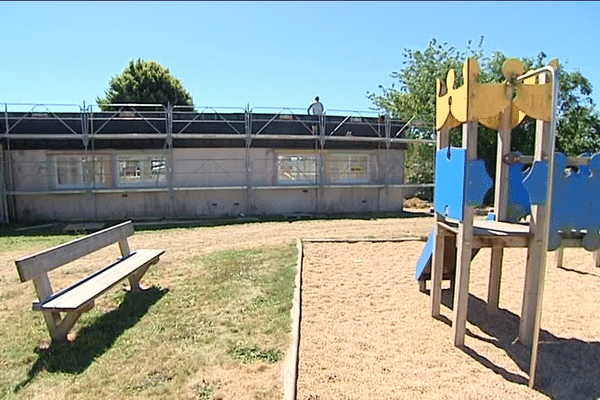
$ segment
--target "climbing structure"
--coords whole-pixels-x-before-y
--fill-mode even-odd
[[[467,312],[470,265],[472,258],[480,248],[491,247],[491,261],[487,311],[494,313],[498,308],[503,251],[507,247],[527,247],[528,251],[519,337],[522,343],[531,347],[530,386],[534,385],[544,277],[549,236],[554,246],[557,239],[549,234],[551,225],[558,226],[551,217],[552,201],[560,201],[559,197],[553,196],[554,154],[558,84],[558,72],[557,63],[525,74],[522,62],[509,59],[502,68],[506,82],[486,84],[479,82],[479,67],[476,59],[467,59],[463,69],[464,86],[456,87],[456,73],[452,69],[448,74],[446,82],[438,79],[436,97],[436,127],[437,133],[435,189],[434,205],[436,218],[435,226],[417,266],[417,277],[423,290],[426,278],[431,280],[431,314],[435,317],[440,315],[442,278],[452,278],[454,289],[453,320],[452,329],[455,346],[464,345]],[[493,184],[482,161],[477,159],[477,138],[478,124],[497,130],[498,134],[495,186],[494,215],[486,220],[474,220],[474,208],[482,204],[485,195]],[[523,183],[519,167],[520,155],[510,151],[511,131],[528,116],[536,120],[535,151],[530,172]],[[449,134],[450,129],[462,126],[462,147],[451,147]],[[600,237],[590,237],[589,243],[600,245]],[[517,222],[527,214],[531,214],[527,222]]]

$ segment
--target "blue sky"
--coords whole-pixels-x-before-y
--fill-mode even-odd
[[[390,86],[394,81],[389,74],[401,68],[404,48],[425,49],[432,37],[465,51],[469,39],[476,43],[483,35],[486,56],[497,50],[514,57],[534,56],[543,50],[550,58],[559,58],[569,71],[579,70],[593,83],[593,100],[600,105],[599,24],[600,2],[66,2],[0,2],[0,36],[4,39],[0,56],[0,103],[90,104],[105,91],[111,77],[121,72],[130,60],[140,58],[158,60],[181,80],[199,106],[244,108],[248,104],[258,112],[261,107],[305,108],[318,94],[327,110],[368,110],[373,104],[366,98],[367,92],[379,92],[379,85]]]

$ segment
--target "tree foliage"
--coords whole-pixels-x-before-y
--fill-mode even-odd
[[[457,74],[457,85],[462,85],[462,66],[467,57],[476,57],[480,64],[480,82],[503,82],[502,66],[508,58],[502,51],[496,51],[486,58],[482,48],[483,36],[476,47],[472,49],[470,40],[465,53],[446,43],[440,44],[433,38],[425,50],[416,50],[404,49],[402,68],[390,75],[398,80],[398,88],[394,83],[389,89],[379,85],[380,93],[368,93],[368,97],[377,107],[386,111],[393,117],[424,122],[426,129],[421,128],[413,129],[408,136],[434,139],[435,94],[437,78],[445,79],[449,70],[454,69]],[[590,96],[592,89],[590,82],[578,71],[566,72],[565,65],[560,64],[560,91],[558,109],[557,150],[573,155],[600,150],[600,117]],[[417,183],[430,183],[433,179],[433,167],[429,173],[423,170],[432,164],[433,149],[420,145],[411,145],[407,153],[407,181]],[[491,177],[495,174],[497,135],[496,131],[480,125],[478,132],[478,154],[485,162]],[[535,122],[527,118],[521,125],[512,130],[511,149],[526,154],[533,154]],[[548,64],[546,53],[540,52],[537,56],[520,58],[526,70],[536,69]],[[451,134],[451,140],[454,145],[460,144],[460,132],[456,128]]]
[[[139,59],[130,61],[128,65],[121,74],[112,77],[104,96],[96,99],[102,110],[110,109],[109,104],[123,104],[128,103],[143,104],[182,105],[193,105],[193,98],[184,87],[180,80],[173,76],[167,68],[155,61]]]

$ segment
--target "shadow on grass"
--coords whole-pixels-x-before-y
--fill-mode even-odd
[[[540,333],[535,389],[553,399],[563,400],[580,399],[600,399],[600,370],[597,366],[600,361],[600,341],[586,341],[575,338],[562,338],[542,329]],[[508,381],[524,385],[528,385],[528,380],[531,352],[530,348],[521,344],[518,340],[520,317],[505,309],[501,309],[493,316],[486,311],[486,301],[469,294],[468,313],[468,321],[483,331],[488,337],[483,337],[467,330],[468,336],[491,344],[503,350],[517,365],[524,375],[517,375],[494,363],[483,355],[466,346],[462,348],[468,355]],[[452,309],[452,291],[442,290],[442,303]],[[444,317],[444,322],[450,325],[451,321]]]
[[[49,347],[37,347],[34,351],[38,354],[38,358],[28,372],[28,377],[15,388],[15,393],[26,386],[42,371],[78,374],[86,370],[95,358],[101,355],[113,345],[115,341],[123,332],[136,324],[149,309],[155,303],[168,293],[168,289],[152,287],[148,289],[136,292],[128,292],[118,308],[100,316],[91,325],[81,328],[77,333],[75,340],[64,343],[53,342]]]

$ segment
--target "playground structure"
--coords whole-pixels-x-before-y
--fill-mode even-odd
[[[498,309],[504,247],[528,248],[519,334],[519,341],[532,349],[529,369],[529,387],[535,386],[535,377],[547,251],[577,246],[593,252],[600,248],[600,217],[593,194],[600,191],[594,172],[600,171],[600,157],[569,158],[559,153],[555,154],[556,116],[559,81],[557,61],[537,70],[525,73],[523,65],[517,60],[508,60],[503,67],[504,83],[478,83],[479,67],[476,59],[468,59],[463,66],[464,85],[456,88],[456,73],[451,69],[445,83],[438,78],[436,94],[436,123],[435,226],[417,264],[416,278],[424,292],[427,279],[431,281],[430,299],[432,317],[440,317],[442,279],[451,279],[454,291],[452,333],[455,346],[463,346],[466,327],[470,263],[480,248],[492,248],[487,304],[487,311],[494,314]],[[492,186],[492,180],[487,173],[483,160],[477,160],[477,139],[478,123],[498,131],[495,186],[494,211],[486,220],[474,220],[474,207],[482,205],[484,196]],[[536,120],[534,157],[511,152],[511,133],[527,116]],[[452,147],[450,143],[450,129],[462,126],[462,147]],[[579,167],[577,172],[566,174],[565,169],[569,162]],[[531,163],[531,167],[522,173],[524,163]]]

